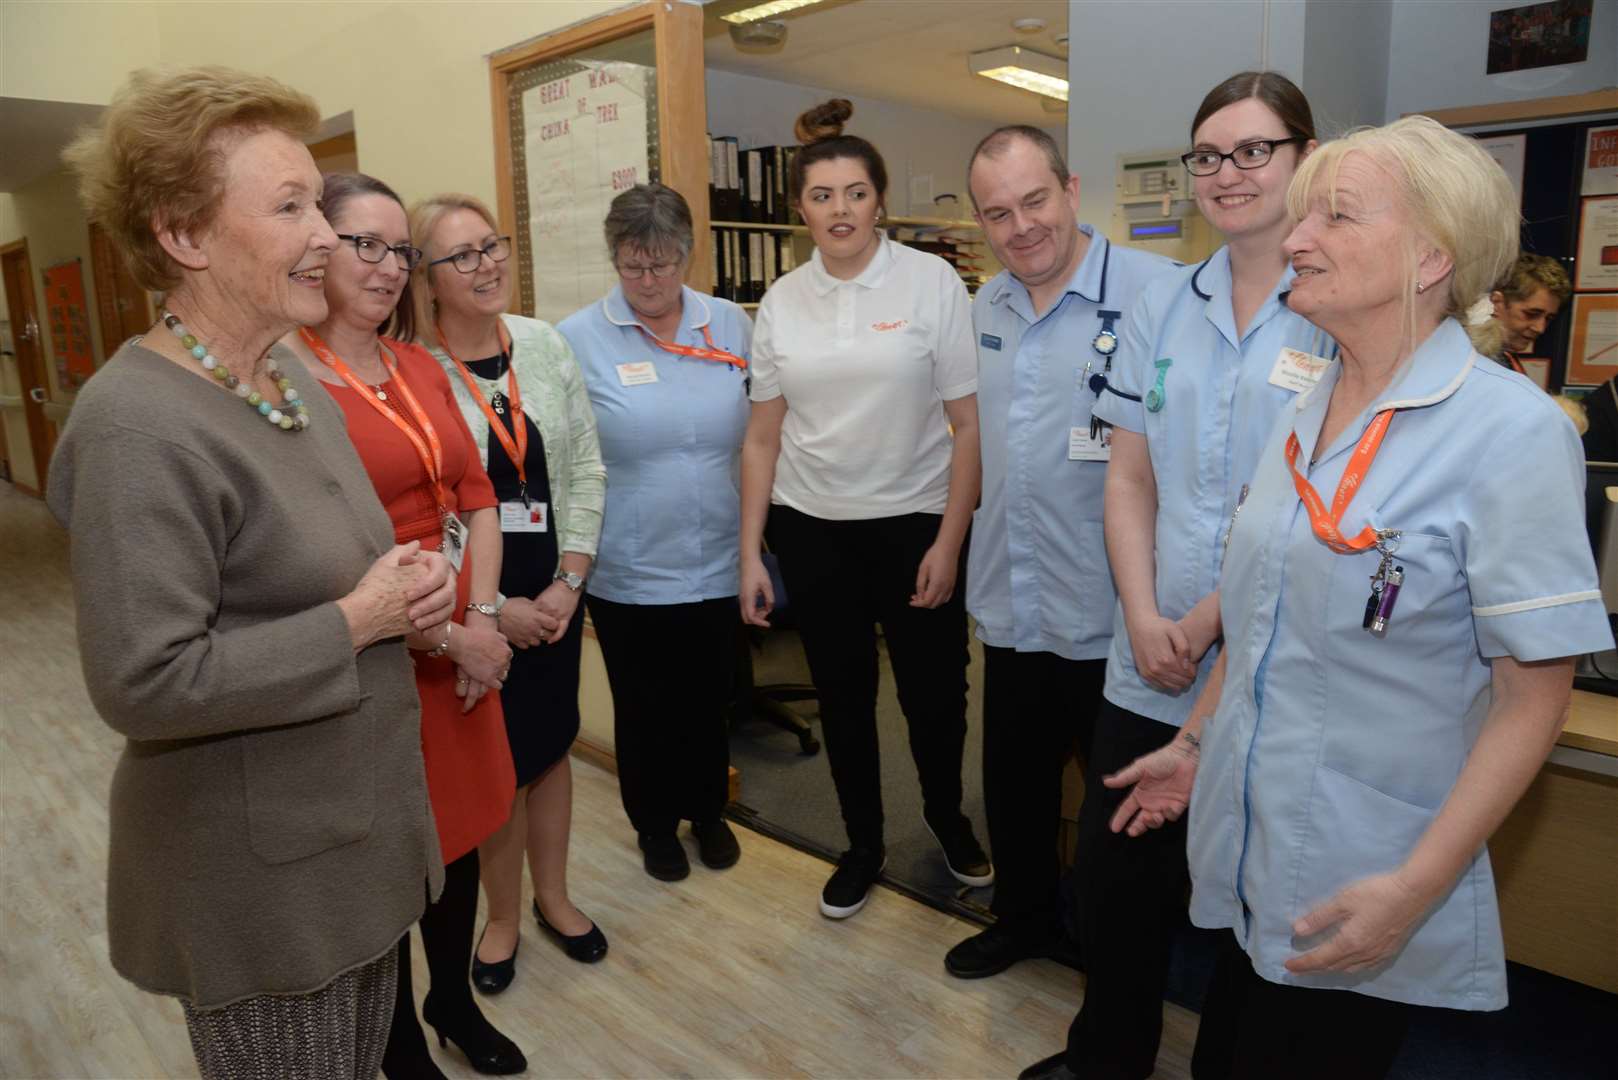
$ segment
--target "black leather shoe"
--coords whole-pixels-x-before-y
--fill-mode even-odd
[[[739,844],[728,823],[721,818],[710,822],[693,823],[692,830],[698,841],[700,858],[703,864],[712,870],[726,869],[736,864],[741,854]]]
[[[595,963],[604,958],[608,951],[608,942],[601,930],[592,921],[591,928],[583,934],[570,936],[563,934],[548,923],[535,899],[533,903],[533,913],[539,927],[556,942],[571,959],[583,963]]]
[[[515,1043],[495,1029],[473,1004],[469,1013],[453,1018],[437,1016],[430,990],[422,1009],[423,1020],[436,1031],[441,1048],[452,1041],[467,1058],[473,1069],[481,1074],[494,1075],[509,1075],[527,1070],[527,1060]]]
[[[1022,960],[1047,956],[1058,950],[1059,943],[1021,933],[1008,926],[997,923],[956,945],[946,953],[945,966],[950,975],[963,979],[974,979],[992,976],[1004,971]]]
[[[1078,1075],[1066,1064],[1066,1052],[1065,1050],[1033,1064],[1019,1073],[1018,1080],[1079,1080]]]
[[[516,955],[520,947],[520,936],[514,946],[512,955],[504,960],[493,962],[486,962],[478,958],[477,953],[487,929],[487,924],[475,947],[471,970],[472,984],[481,993],[488,995],[498,994],[506,989],[514,979]]]
[[[681,843],[673,832],[665,834],[639,833],[638,843],[643,852],[643,863],[647,874],[659,880],[673,882],[686,878],[690,871],[689,859]]]

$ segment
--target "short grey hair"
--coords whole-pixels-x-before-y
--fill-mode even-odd
[[[681,261],[689,256],[694,246],[693,219],[685,198],[677,191],[660,183],[638,184],[612,199],[604,224],[604,232],[610,258],[615,260],[624,246],[652,255],[674,252]]]

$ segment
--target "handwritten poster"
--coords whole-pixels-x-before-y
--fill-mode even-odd
[[[1588,128],[1580,194],[1586,196],[1609,194],[1618,194],[1618,126]]]
[[[77,258],[47,268],[43,274],[45,287],[47,322],[60,385],[69,389],[79,387],[95,373],[94,355],[85,297],[81,263]]]
[[[648,103],[656,85],[653,68],[633,63],[583,60],[567,66],[579,69],[529,88],[521,95],[529,248],[534,316],[553,323],[603,296],[618,280],[604,244],[603,225],[611,200],[620,192],[649,179]]]

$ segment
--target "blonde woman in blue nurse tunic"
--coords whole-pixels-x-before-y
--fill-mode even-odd
[[[1504,950],[1486,841],[1537,773],[1559,732],[1568,704],[1575,656],[1612,646],[1583,523],[1583,458],[1573,426],[1531,381],[1477,356],[1456,316],[1482,296],[1517,255],[1517,198],[1502,171],[1475,143],[1422,116],[1329,143],[1301,169],[1288,196],[1301,222],[1286,243],[1297,275],[1288,303],[1337,339],[1342,357],[1276,423],[1231,534],[1219,593],[1226,648],[1179,741],[1108,780],[1114,787],[1140,781],[1112,821],[1135,835],[1181,815],[1191,775],[1189,847],[1195,923],[1232,932],[1201,1022],[1197,1076],[1385,1076],[1416,1005],[1490,1011],[1506,1005]]]

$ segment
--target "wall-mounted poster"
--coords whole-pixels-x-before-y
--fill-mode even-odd
[[[46,301],[47,323],[60,386],[69,390],[77,389],[95,373],[94,356],[80,260],[76,258],[48,267],[43,273]]]
[[[552,323],[605,295],[617,282],[601,230],[611,200],[623,190],[655,178],[649,163],[655,160],[655,72],[652,67],[621,61],[567,60],[538,66],[513,85],[513,126],[523,151],[516,187],[523,310]]]
[[[1601,291],[1618,290],[1618,194],[1583,199],[1582,203],[1574,286],[1577,291]]]
[[[1572,327],[1565,382],[1572,384],[1598,385],[1618,375],[1618,294],[1580,294],[1573,297],[1571,312]]]
[[[1587,132],[1585,155],[1582,164],[1581,194],[1585,196],[1609,194],[1618,194],[1618,126],[1590,128]]]
[[[1519,207],[1522,203],[1524,166],[1526,156],[1527,136],[1524,132],[1510,135],[1485,135],[1477,136],[1478,143],[1502,168],[1512,183],[1517,194]]]
[[[1491,11],[1486,74],[1494,74],[1557,65],[1584,62],[1588,56],[1593,0],[1555,0],[1548,2]]]

